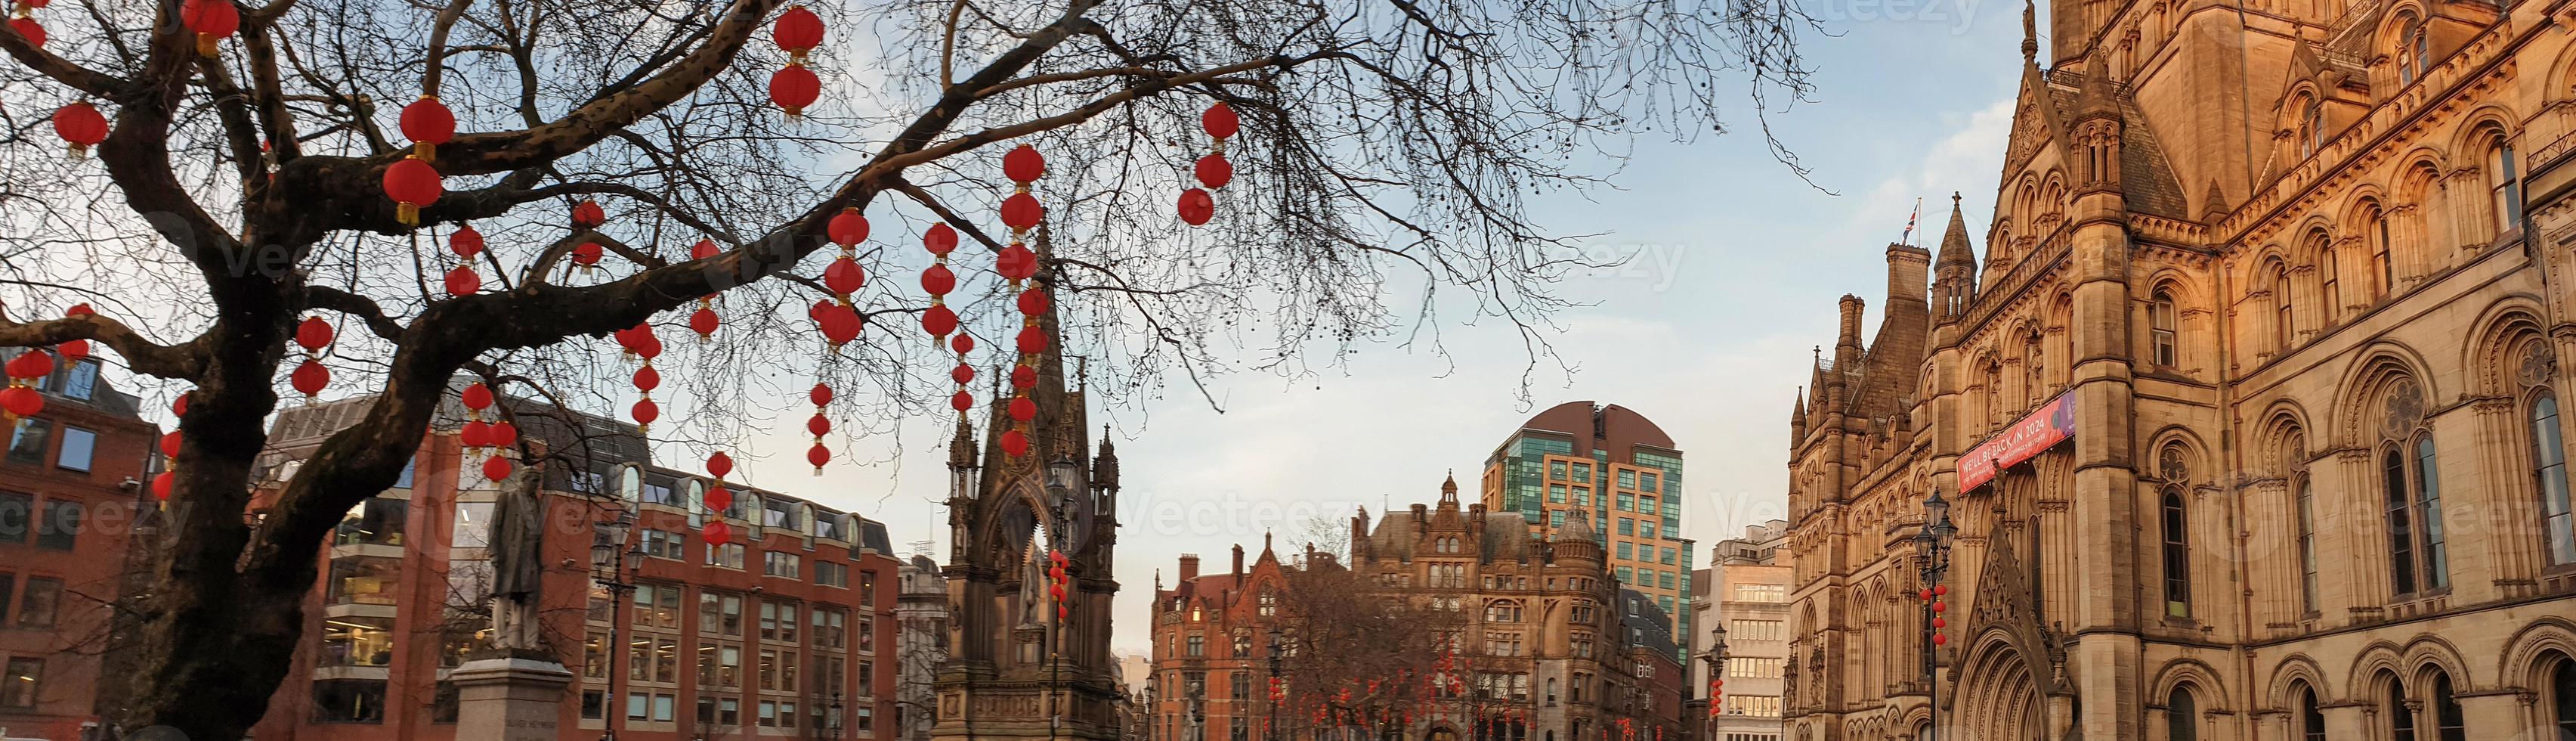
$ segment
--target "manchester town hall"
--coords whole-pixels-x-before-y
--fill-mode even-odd
[[[1938,250],[1892,245],[1877,331],[1864,339],[1862,298],[1842,298],[1840,332],[1790,416],[1794,628],[1784,713],[1790,739],[2277,741],[2562,741],[2576,732],[2576,534],[2571,534],[2566,407],[2576,390],[2576,54],[2576,2],[2541,0],[2058,0],[2026,12],[2021,83],[1991,221],[1978,241],[1955,205]]]

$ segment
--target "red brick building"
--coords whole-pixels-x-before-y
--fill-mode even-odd
[[[539,476],[545,498],[541,634],[576,678],[563,697],[558,725],[565,738],[598,738],[610,730],[628,741],[747,739],[870,739],[895,737],[897,569],[883,525],[792,497],[728,482],[737,502],[724,514],[701,509],[705,477],[651,464],[645,443],[622,423],[522,402],[514,415],[542,459],[510,477]],[[491,526],[500,487],[481,477],[481,457],[461,451],[455,431],[463,413],[454,400],[398,486],[354,508],[324,553],[323,580],[307,606],[308,639],[255,735],[262,740],[455,739],[457,704],[447,674],[463,662],[488,626]],[[272,483],[291,479],[297,460],[365,409],[366,399],[295,408],[280,415],[270,439],[277,453],[263,463]],[[623,595],[595,582],[609,568],[594,566],[595,525],[625,513],[636,518],[623,548],[643,552]],[[734,542],[713,548],[700,537],[702,523],[719,517],[733,526]]]
[[[123,593],[128,540],[139,517],[154,511],[142,482],[149,479],[159,428],[139,417],[137,398],[111,389],[99,375],[99,360],[65,362],[37,385],[46,400],[42,412],[0,425],[9,431],[8,447],[0,459],[0,738],[81,739],[97,720],[96,695],[112,612],[108,604]],[[18,353],[0,353],[0,362]]]
[[[1405,731],[1405,737],[1433,741],[1681,741],[1688,684],[1667,618],[1654,598],[1622,584],[1604,557],[1605,536],[1592,528],[1589,513],[1577,509],[1543,541],[1519,512],[1460,503],[1454,480],[1444,484],[1439,503],[1386,514],[1372,525],[1364,511],[1351,522],[1347,565],[1330,553],[1308,552],[1302,565],[1283,562],[1268,546],[1248,564],[1239,546],[1226,572],[1203,574],[1197,556],[1181,555],[1178,582],[1155,593],[1148,739],[1155,741],[1267,741],[1269,628],[1284,623],[1294,570],[1301,568],[1350,568],[1378,598],[1401,599],[1428,615],[1448,614],[1451,621],[1422,629],[1442,632],[1464,667],[1465,694],[1427,703]],[[1369,735],[1358,726],[1316,727],[1284,710],[1279,716],[1282,741],[1340,741]]]

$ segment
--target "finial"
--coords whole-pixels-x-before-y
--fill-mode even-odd
[[[2036,37],[2035,10],[2035,0],[2025,0],[2025,7],[2023,17],[2023,22],[2025,35],[2022,44],[2022,49],[2026,63],[2035,64],[2035,59],[2038,48]]]
[[[1961,196],[1960,192],[1954,190],[1952,197],[1954,204],[1954,209],[1957,208],[1961,200]]]

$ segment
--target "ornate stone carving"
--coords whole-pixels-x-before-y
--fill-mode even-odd
[[[2392,439],[2405,437],[2421,426],[2425,412],[2425,400],[2419,386],[2410,379],[2400,379],[2391,385],[2387,393],[2382,428],[2383,435]]]

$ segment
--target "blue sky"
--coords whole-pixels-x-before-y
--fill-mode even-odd
[[[1185,392],[1101,412],[1118,436],[1127,499],[1119,560],[1118,649],[1146,643],[1146,605],[1157,573],[1170,580],[1180,553],[1201,553],[1209,570],[1222,570],[1232,543],[1258,553],[1264,532],[1276,531],[1283,554],[1308,535],[1314,517],[1347,518],[1353,506],[1434,500],[1443,474],[1455,468],[1470,488],[1485,455],[1529,414],[1560,401],[1591,399],[1631,406],[1659,423],[1686,452],[1689,491],[1684,534],[1707,544],[1782,512],[1787,413],[1792,393],[1807,380],[1809,347],[1833,342],[1834,302],[1848,291],[1878,304],[1885,288],[1884,245],[1896,238],[1916,198],[1924,199],[1926,240],[1938,240],[1953,189],[1965,193],[1971,235],[1981,235],[1990,210],[2020,64],[2021,5],[1975,0],[1938,5],[1830,0],[1810,6],[1836,35],[1811,37],[1805,47],[1819,67],[1815,100],[1773,117],[1773,125],[1835,195],[1808,187],[1770,159],[1741,104],[1727,113],[1736,133],[1685,144],[1643,140],[1608,189],[1535,201],[1538,222],[1555,233],[1601,233],[1593,247],[1636,256],[1627,268],[1566,280],[1566,295],[1592,304],[1564,313],[1553,342],[1575,370],[1570,376],[1543,365],[1532,383],[1533,406],[1517,401],[1523,359],[1517,335],[1504,325],[1451,326],[1444,336],[1449,358],[1398,349],[1392,342],[1365,347],[1345,372],[1296,382],[1250,373],[1226,377],[1217,388],[1224,414]],[[814,491],[789,419],[775,438],[753,441],[771,455],[748,466],[756,480],[889,522],[899,548],[919,539],[945,546],[938,428],[925,423],[895,439],[864,441],[843,460],[891,458],[895,464],[863,467]]]

